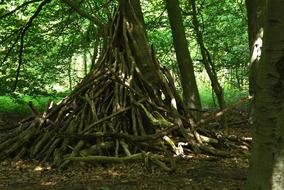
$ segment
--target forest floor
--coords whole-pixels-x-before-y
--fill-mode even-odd
[[[159,168],[146,169],[143,163],[139,162],[123,164],[111,164],[102,166],[78,163],[71,166],[66,170],[59,171],[45,163],[40,163],[34,160],[7,160],[0,162],[0,190],[43,190],[47,189],[52,190],[133,190],[204,190],[239,190],[244,189],[244,185],[246,180],[249,156],[249,151],[229,150],[231,156],[228,158],[223,158],[205,155],[193,155],[190,159],[177,161],[177,171],[169,173],[163,171]],[[248,124],[246,113],[241,111],[234,111],[230,116],[230,125],[226,132],[239,136],[251,137],[251,130]],[[0,127],[14,124],[21,118],[17,117],[8,117],[0,116]],[[223,130],[215,126],[214,131]],[[209,126],[214,128],[214,122]]]

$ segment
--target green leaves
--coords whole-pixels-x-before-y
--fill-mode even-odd
[[[33,21],[33,23],[24,36],[23,63],[20,73],[21,81],[19,85],[18,91],[23,91],[27,84],[29,89],[35,89],[39,87],[44,92],[55,84],[60,84],[63,88],[68,89],[68,70],[71,60],[73,60],[71,69],[72,76],[70,80],[79,81],[80,79],[77,69],[75,69],[75,65],[81,65],[82,52],[87,52],[87,66],[91,64],[93,52],[101,53],[99,49],[102,45],[101,34],[98,30],[97,26],[91,23],[88,19],[81,16],[71,7],[60,1],[50,1],[43,9],[40,13]],[[206,46],[212,55],[218,71],[222,73],[226,70],[230,73],[238,73],[243,79],[246,74],[245,68],[248,60],[248,46],[246,30],[246,14],[245,5],[241,2],[231,0],[225,1],[210,0],[206,1],[197,1],[198,14],[198,18],[202,25],[202,30]],[[38,0],[12,0],[1,3],[0,5],[0,83],[3,84],[2,92],[10,92],[11,86],[15,80],[19,57],[20,46],[19,39],[20,32],[27,22],[35,12],[37,8],[42,1]],[[163,0],[141,0],[147,30],[149,38],[154,46],[160,60],[163,65],[171,69],[173,73],[178,74],[175,56],[172,43],[171,32]],[[185,28],[186,29],[189,48],[196,67],[196,72],[201,72],[202,68],[200,52],[195,39],[195,35],[191,21],[191,11],[186,0],[181,0],[181,4]],[[116,2],[101,0],[96,1],[86,0],[84,1],[79,1],[78,7],[91,15],[97,15],[106,23],[115,9]],[[232,74],[228,75],[231,81],[237,81]]]

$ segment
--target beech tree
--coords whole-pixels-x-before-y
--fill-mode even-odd
[[[255,19],[260,19],[259,14],[265,20],[256,21],[257,25],[262,28],[264,33],[263,38],[263,46],[260,61],[253,68],[255,73],[253,78],[254,106],[254,124],[255,130],[254,135],[253,146],[248,179],[247,186],[246,188],[249,190],[253,189],[266,190],[272,189],[279,190],[284,188],[284,161],[284,120],[283,122],[284,114],[283,110],[284,98],[284,54],[283,50],[284,44],[284,13],[282,9],[284,6],[284,1],[271,0],[269,1],[252,1],[256,4],[252,4],[248,0],[249,10]],[[250,23],[250,28],[254,24],[252,19]],[[250,39],[254,38],[253,34],[251,34]],[[253,30],[255,34],[259,30]],[[252,40],[250,44],[254,44]],[[255,10],[252,8],[258,8]]]

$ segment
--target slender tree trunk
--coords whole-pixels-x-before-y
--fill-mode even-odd
[[[188,49],[187,39],[186,39],[184,27],[182,21],[182,17],[180,8],[178,0],[166,0],[166,5],[168,13],[170,23],[173,37],[173,41],[176,53],[176,56],[180,72],[180,76],[183,92],[184,101],[187,107],[200,110],[201,108],[201,103],[195,77],[193,63],[190,53]]]
[[[69,59],[68,68],[68,77],[69,85],[69,89],[71,92],[73,88],[72,75],[72,58]]]
[[[284,25],[284,14],[283,10],[284,4],[284,0],[270,0],[262,4],[261,13],[265,19],[264,32],[264,43],[262,55],[257,67],[254,84],[255,104],[254,103],[255,111],[254,117],[255,121],[255,130],[253,146],[249,172],[248,181],[246,188],[249,190],[255,189],[262,190],[280,190],[284,189],[284,107]]]
[[[197,38],[198,44],[199,44],[202,57],[204,66],[205,66],[206,71],[210,79],[212,87],[213,90],[216,95],[217,99],[220,109],[225,109],[226,107],[226,103],[224,97],[224,92],[222,87],[218,80],[218,77],[215,70],[214,64],[211,58],[211,56],[209,52],[206,48],[204,43],[203,36],[199,28],[199,22],[197,18],[197,14],[195,0],[189,0],[193,13],[192,15],[193,23]],[[227,125],[227,121],[225,113],[221,118],[221,122],[222,126],[226,127]]]
[[[87,50],[84,50],[83,53],[83,59],[84,69],[83,76],[86,76],[88,73],[88,61],[87,54]]]
[[[242,75],[241,77],[239,73],[239,69],[237,66],[235,69],[235,76],[237,84],[237,88],[240,90],[242,90],[242,85],[243,87],[242,80]],[[234,74],[230,75],[233,76],[233,75]]]

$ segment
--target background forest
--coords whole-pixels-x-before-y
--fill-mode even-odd
[[[34,13],[40,1],[10,1],[0,6],[0,40],[0,69],[0,89],[2,105],[7,105],[3,109],[14,111],[19,108],[10,107],[14,100],[28,102],[32,98],[28,96],[38,97],[34,104],[43,106],[51,96],[55,99],[68,94],[85,75],[89,72],[93,62],[98,58],[102,47],[102,40],[97,28],[92,25],[89,20],[83,18],[70,8],[62,3],[51,2],[45,6],[43,11],[35,18],[30,26],[25,26],[26,22]],[[200,31],[204,40],[204,45],[212,60],[214,70],[217,74],[219,82],[225,91],[225,98],[228,103],[236,101],[247,94],[248,84],[247,78],[249,55],[248,43],[246,10],[244,1],[235,0],[217,1],[213,0],[207,1],[196,1],[197,17],[200,24]],[[141,1],[148,34],[150,41],[154,46],[157,52],[157,56],[162,64],[170,70],[174,77],[178,91],[182,92],[179,75],[179,71],[174,50],[171,30],[165,4],[162,0]],[[181,11],[190,53],[194,64],[195,73],[202,104],[204,108],[215,108],[218,104],[212,89],[210,81],[204,67],[203,60],[192,20],[193,14],[189,1],[180,1]],[[82,0],[81,4],[88,10],[94,10],[105,20],[112,15],[114,8],[111,1],[89,1],[85,3]],[[20,40],[24,42],[22,51]],[[7,14],[7,10],[15,12]]]
[[[225,188],[238,189],[245,184],[252,140],[251,135],[252,120],[248,118],[251,107],[248,102],[255,95],[250,82],[259,82],[249,72],[255,44],[251,44],[256,31],[251,29],[256,18],[248,16],[247,8],[252,8],[250,1],[238,0],[99,0],[9,0],[0,2],[0,174],[0,187],[10,187],[11,177],[20,178],[17,174],[9,174],[16,169],[28,177],[24,182],[29,185],[38,172],[46,175],[34,184],[38,187],[59,187],[64,186],[65,175],[73,176],[66,180],[71,188],[81,182],[78,189],[99,187],[99,189],[129,189],[132,183],[141,189],[167,189],[170,184],[173,189],[200,189],[204,183],[204,188],[220,189]],[[115,177],[123,188],[107,180]],[[8,179],[8,184],[1,184],[3,179]],[[249,11],[254,16],[258,15],[254,11]],[[99,167],[89,167],[89,163]],[[141,161],[142,165],[132,161]],[[259,53],[255,60],[259,60]]]

